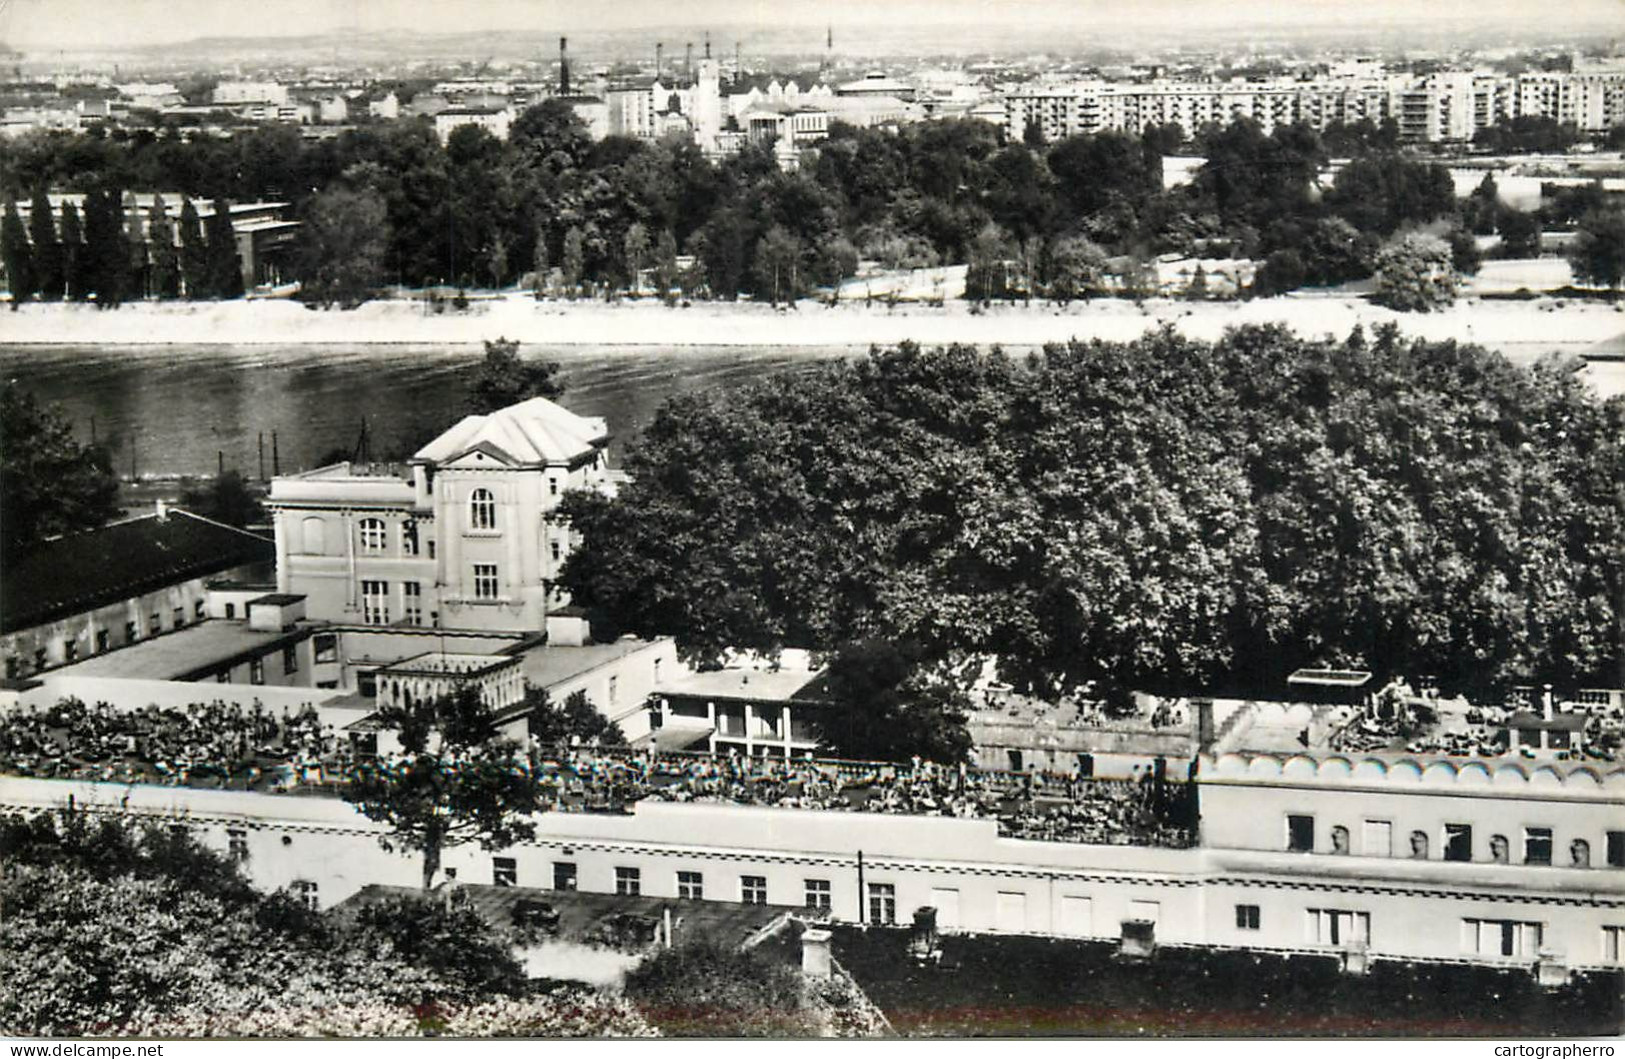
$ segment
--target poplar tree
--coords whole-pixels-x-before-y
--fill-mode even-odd
[[[80,211],[71,201],[63,204],[60,230],[62,271],[66,297],[75,301],[85,301],[90,291],[86,270],[86,250],[84,245]]]
[[[56,227],[49,200],[44,188],[40,185],[33,194],[29,230],[32,247],[36,293],[41,300],[56,301],[63,296],[64,278],[61,247],[58,242]]]
[[[174,226],[168,216],[166,205],[160,195],[155,200],[148,213],[148,233],[151,249],[151,294],[162,300],[175,299],[179,293],[180,278],[178,252],[176,247]]]
[[[214,296],[209,283],[207,248],[203,228],[196,209],[191,199],[183,197],[180,219],[180,270],[183,282],[185,297],[189,299],[204,299]]]
[[[133,193],[129,193],[124,197],[122,227],[127,255],[127,291],[137,298],[144,298],[152,293],[150,284],[147,233],[144,218]]]
[[[206,246],[208,283],[213,297],[230,299],[242,297],[244,293],[244,282],[230,215],[230,203],[224,199],[215,199],[213,211],[206,225]]]
[[[34,278],[32,256],[25,228],[18,212],[15,200],[8,197],[3,218],[0,222],[0,259],[3,263],[14,310],[31,297],[34,291]]]

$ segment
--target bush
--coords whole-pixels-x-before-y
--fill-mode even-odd
[[[1454,302],[1458,280],[1451,245],[1439,237],[1420,233],[1409,233],[1389,241],[1377,257],[1378,279],[1374,300],[1385,306],[1402,311],[1427,311],[1448,306]]]

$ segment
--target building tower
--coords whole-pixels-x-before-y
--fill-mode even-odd
[[[558,90],[560,98],[567,97],[571,94],[569,71],[567,55],[567,37],[561,36],[559,40],[559,86]]]
[[[684,78],[692,83],[694,76],[693,42],[685,42]]]
[[[657,42],[656,47],[656,63],[655,76],[657,80],[662,76],[663,70],[663,42]]]

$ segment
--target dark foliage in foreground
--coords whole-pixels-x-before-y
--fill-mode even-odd
[[[1625,400],[1599,401],[1568,362],[1523,368],[1479,347],[1405,340],[1394,329],[1313,341],[1274,326],[1238,328],[1212,344],[1158,331],[1132,343],[1071,343],[1022,359],[962,346],[930,351],[909,345],[720,393],[671,399],[626,460],[634,481],[614,500],[575,494],[563,507],[585,543],[570,558],[562,582],[604,632],[673,633],[690,657],[715,658],[727,647],[836,649],[872,636],[911,646],[923,667],[997,654],[1006,680],[1041,693],[1102,681],[1154,690],[1279,691],[1283,675],[1300,666],[1369,664],[1394,673],[1438,675],[1445,690],[1488,694],[1523,681],[1568,687],[1621,679],[1625,570]]]
[[[1163,948],[1147,962],[1117,960],[1113,944],[1020,937],[945,937],[941,966],[918,966],[907,953],[907,932],[838,928],[837,957],[904,1036],[1379,1036],[1402,1037],[1612,1035],[1625,1026],[1625,977],[1619,972],[1588,972],[1550,994],[1537,986],[1528,970],[1377,961],[1365,977],[1342,975],[1334,958]]]

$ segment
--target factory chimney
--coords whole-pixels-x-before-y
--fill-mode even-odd
[[[692,81],[694,72],[693,65],[693,42],[685,42],[685,71],[684,75],[688,80]]]
[[[704,58],[709,61],[712,57],[711,52],[711,45],[709,31],[706,31],[704,38]]]
[[[663,42],[657,42],[656,49],[656,79],[660,78],[663,72]]]
[[[567,54],[567,37],[561,36],[559,40],[559,95],[567,98],[570,94],[570,84]]]

